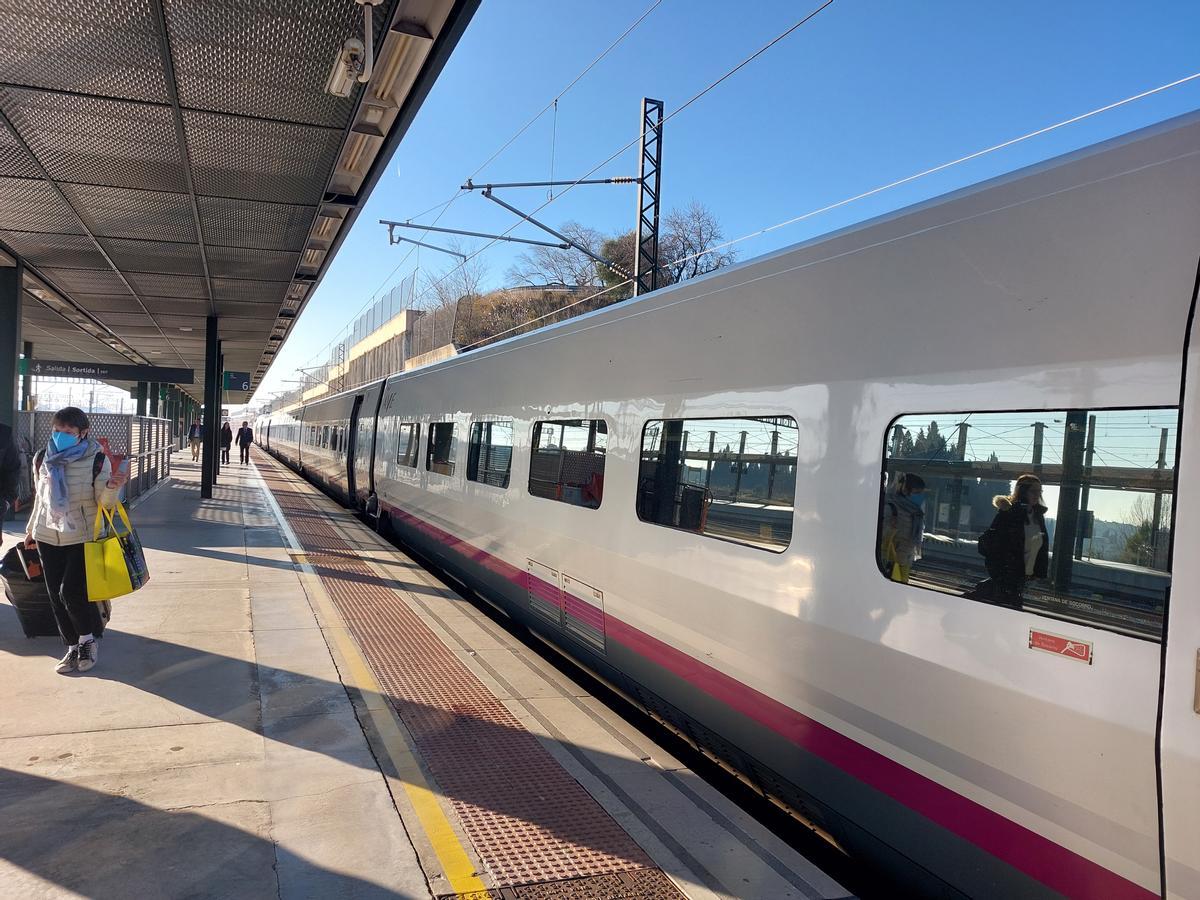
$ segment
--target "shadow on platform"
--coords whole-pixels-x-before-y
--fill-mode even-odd
[[[79,785],[0,768],[0,806],[4,811],[0,832],[0,857],[41,879],[85,897],[278,897],[276,853],[287,854],[286,848],[198,811],[158,809],[124,796],[116,796]],[[396,900],[407,895],[314,865],[294,855],[288,862],[292,878],[299,884],[320,884],[324,896]]]

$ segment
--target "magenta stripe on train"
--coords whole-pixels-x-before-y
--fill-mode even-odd
[[[1152,898],[1159,895],[1078,854],[874,750],[855,741],[611,615],[603,613],[608,638],[679,676],[700,690],[970,842],[1067,897]],[[524,588],[527,573],[414,515],[388,507],[388,512],[429,536]]]
[[[599,609],[564,592],[564,603],[565,611],[572,616],[598,630],[603,631],[604,627],[604,615]]]

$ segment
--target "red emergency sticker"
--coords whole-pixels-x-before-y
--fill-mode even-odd
[[[1093,646],[1091,642],[1078,640],[1037,630],[1031,629],[1029,633],[1029,648],[1046,652],[1083,662],[1091,665],[1093,661]]]

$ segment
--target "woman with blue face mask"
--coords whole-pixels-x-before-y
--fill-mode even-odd
[[[886,575],[893,580],[904,583],[908,583],[913,563],[921,557],[924,528],[924,516],[925,482],[920,476],[910,473],[900,475],[894,487],[885,497],[881,535],[881,555]]]
[[[114,507],[128,474],[113,469],[98,443],[89,436],[89,420],[81,409],[70,407],[57,411],[52,422],[53,431],[46,447],[35,455],[35,482],[34,503],[26,527],[26,546],[37,545],[53,611],[61,635],[69,650],[55,668],[60,674],[89,670],[96,664],[102,621],[97,605],[88,601],[83,544],[91,538],[98,506]]]

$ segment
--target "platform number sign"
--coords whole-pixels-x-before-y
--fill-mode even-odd
[[[232,372],[224,372],[224,389],[236,391],[250,391],[250,377],[249,373]]]

